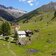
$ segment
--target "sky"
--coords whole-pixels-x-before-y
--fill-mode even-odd
[[[56,2],[56,0],[0,0],[0,4],[3,5],[8,6],[6,7],[11,6],[17,9],[23,10],[29,12],[39,7],[52,1],[55,2]]]

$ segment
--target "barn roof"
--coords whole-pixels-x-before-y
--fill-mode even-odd
[[[16,33],[24,35],[23,34],[25,35],[27,33],[24,31],[19,31]]]

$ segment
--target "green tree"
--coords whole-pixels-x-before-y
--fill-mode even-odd
[[[1,25],[0,27],[0,36],[2,34]]]
[[[18,35],[16,31],[15,30],[14,36],[14,40],[18,40]]]
[[[53,20],[56,16],[56,12],[55,10],[53,18],[50,20]]]
[[[10,24],[6,21],[2,23],[1,28],[1,29],[3,36],[7,36],[10,35],[11,31],[11,29]]]
[[[56,17],[56,10],[54,13],[54,17]]]

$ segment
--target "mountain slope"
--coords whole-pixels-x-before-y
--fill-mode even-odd
[[[55,11],[56,9],[56,2],[51,2],[47,4],[42,6],[36,10],[46,12],[51,11]]]
[[[51,2],[47,4],[40,7],[33,11],[29,12],[30,13],[23,15],[23,16],[19,18],[21,19],[17,21],[23,20],[26,21],[31,19],[32,18],[36,16],[45,14],[49,12],[54,13],[52,12],[56,11],[56,2]]]
[[[13,15],[11,15],[5,11],[4,10],[0,10],[0,17],[2,17],[7,20],[10,21],[14,20],[14,17],[11,16]]]
[[[17,18],[18,18],[25,14],[26,12],[25,11],[16,9],[12,7],[7,7],[3,5],[0,5],[0,17],[2,17],[6,19],[6,20],[13,21],[17,20]]]

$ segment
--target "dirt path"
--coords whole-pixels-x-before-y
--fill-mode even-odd
[[[8,42],[7,46],[9,51],[11,52],[12,56],[17,56],[15,52],[14,51],[10,49],[10,42]]]

